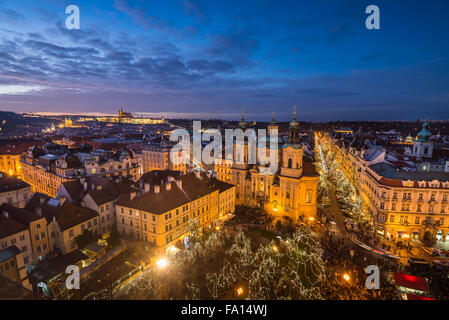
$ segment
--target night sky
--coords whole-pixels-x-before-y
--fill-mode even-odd
[[[412,120],[425,117],[428,111],[430,119],[449,119],[449,0],[416,1],[402,0],[258,1],[196,1],[131,1],[127,0],[105,1],[50,1],[0,0],[0,110],[21,112],[96,113],[115,113],[121,106],[127,111],[172,117],[238,119],[243,107],[248,120],[270,120],[273,110],[279,120],[290,120],[293,105],[297,106],[298,120],[313,121],[346,120]],[[365,8],[372,3],[380,7],[381,14],[381,30],[367,30],[365,26]],[[81,30],[67,30],[65,7],[71,4],[80,6]]]

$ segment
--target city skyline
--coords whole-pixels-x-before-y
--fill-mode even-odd
[[[426,117],[427,111],[432,119],[448,119],[449,88],[448,69],[449,65],[448,22],[446,18],[448,2],[434,0],[430,6],[417,1],[409,1],[406,8],[400,3],[377,1],[381,14],[381,30],[367,30],[365,25],[367,1],[334,1],[317,4],[285,2],[280,6],[271,1],[219,3],[194,1],[162,2],[98,1],[93,4],[82,0],[76,3],[45,1],[37,5],[27,1],[19,3],[6,0],[1,2],[0,43],[0,109],[17,112],[100,113],[114,114],[121,106],[133,113],[142,113],[169,118],[189,118],[238,120],[243,107],[248,120],[269,121],[274,110],[277,120],[288,121],[291,117],[293,104],[297,106],[298,120],[309,121],[354,120],[413,120]],[[68,30],[65,25],[67,6],[73,4],[79,6],[81,26],[79,30]]]

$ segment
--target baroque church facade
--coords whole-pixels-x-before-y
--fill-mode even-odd
[[[252,207],[263,207],[265,211],[277,218],[289,217],[293,222],[308,221],[314,221],[316,214],[316,200],[319,175],[314,168],[313,164],[303,159],[304,148],[300,142],[300,129],[299,124],[296,120],[296,111],[289,125],[289,134],[286,142],[279,138],[271,144],[271,140],[275,137],[270,134],[270,140],[262,144],[258,143],[257,147],[267,148],[264,152],[268,155],[272,152],[278,152],[278,170],[274,173],[268,173],[265,166],[258,164],[254,165],[248,164],[248,146],[246,140],[243,148],[239,148],[237,141],[234,145],[234,159],[242,159],[237,150],[244,150],[245,163],[241,164],[235,161],[231,163],[224,161],[214,163],[216,172],[226,172],[230,174],[217,174],[224,180],[229,181],[236,186],[236,205],[242,205]],[[279,126],[274,119],[268,125],[268,133],[278,130]],[[243,116],[238,127],[244,131],[248,128]]]

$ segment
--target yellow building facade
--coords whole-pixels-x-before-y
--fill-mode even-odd
[[[325,134],[324,138],[330,147],[336,159],[341,165],[355,187],[359,190],[364,201],[370,209],[375,225],[376,234],[389,239],[413,239],[445,242],[449,240],[449,172],[424,172],[399,170],[387,161],[368,161],[364,155],[366,151],[347,146],[340,140],[336,140]]]

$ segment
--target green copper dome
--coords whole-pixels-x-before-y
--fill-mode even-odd
[[[418,134],[418,141],[428,141],[432,134],[427,128],[428,127],[428,123],[427,121],[423,123],[423,128]]]

